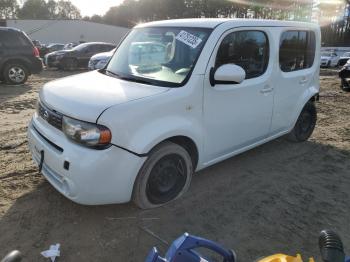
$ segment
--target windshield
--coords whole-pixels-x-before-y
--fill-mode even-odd
[[[324,56],[328,57],[332,56],[332,53],[328,52],[322,52],[321,55]]]
[[[84,43],[79,45],[78,45],[71,50],[76,51],[80,51],[84,49],[86,47],[90,45],[89,43]]]
[[[211,31],[210,29],[192,28],[162,27],[156,28],[140,28],[132,30],[118,48],[106,69],[109,72],[124,79],[137,81],[138,80],[148,83],[157,85],[176,86],[181,86],[189,76],[204,45]]]

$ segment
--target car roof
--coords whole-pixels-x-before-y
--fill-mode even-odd
[[[221,24],[225,23],[232,24],[233,27],[243,26],[276,27],[280,26],[281,27],[298,27],[317,28],[318,26],[317,24],[311,23],[291,21],[272,20],[262,19],[247,19],[237,18],[233,19],[229,18],[194,18],[190,19],[179,19],[156,21],[142,24],[135,26],[135,28],[150,27],[186,27],[209,28],[214,28]]]
[[[4,27],[0,26],[0,30],[5,31],[11,31],[22,32],[22,31],[16,28],[10,27]]]
[[[91,45],[98,45],[96,44],[101,45],[111,45],[115,46],[115,44],[103,42],[87,42],[82,44]]]

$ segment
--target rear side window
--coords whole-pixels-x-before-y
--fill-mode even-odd
[[[269,57],[269,44],[267,36],[264,32],[260,31],[248,30],[250,31],[239,31],[228,34],[223,40],[219,48],[217,55],[215,66],[218,67],[224,64],[232,63],[241,66],[245,70],[246,74],[246,79],[254,78],[264,74],[268,65]]]
[[[315,42],[315,36],[314,32],[310,31],[287,31],[282,34],[280,42],[279,61],[281,70],[284,72],[290,72],[304,69],[312,67],[314,60],[316,43]]]
[[[22,33],[10,31],[0,31],[0,43],[5,46],[12,47],[20,47],[27,46],[29,45],[29,41]]]

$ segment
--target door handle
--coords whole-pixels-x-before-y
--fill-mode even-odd
[[[265,94],[272,92],[274,89],[274,88],[267,85],[268,86],[265,86],[262,90],[261,88],[260,93]]]
[[[300,84],[304,84],[308,82],[308,79],[305,77],[303,77],[299,82]]]

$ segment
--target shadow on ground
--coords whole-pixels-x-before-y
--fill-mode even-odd
[[[7,212],[0,222],[0,255],[12,249],[19,249],[23,251],[27,261],[46,261],[40,257],[40,252],[48,248],[50,244],[61,243],[61,261],[143,261],[151,247],[155,245],[165,252],[167,246],[163,242],[171,242],[185,231],[220,242],[225,246],[236,250],[240,261],[252,261],[257,258],[278,252],[293,254],[300,252],[305,255],[318,255],[317,237],[320,230],[324,228],[330,228],[338,231],[343,238],[346,250],[350,252],[350,211],[349,207],[350,197],[350,152],[313,142],[295,144],[279,139],[201,171],[194,178],[189,192],[182,198],[164,207],[152,210],[139,210],[132,204],[100,206],[83,206],[72,203],[57,192],[46,182],[41,183],[36,189],[18,199]]]

